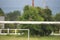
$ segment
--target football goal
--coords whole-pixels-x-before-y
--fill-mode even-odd
[[[29,40],[29,29],[0,29],[0,35],[13,35],[24,36],[25,37],[26,36],[25,32],[27,32],[27,40]]]

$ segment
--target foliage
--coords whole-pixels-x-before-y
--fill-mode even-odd
[[[52,26],[49,24],[50,25],[46,24],[42,24],[41,29],[44,31],[41,33],[44,33],[40,35],[46,35],[46,36],[50,35],[50,34],[52,31]]]
[[[2,9],[0,7],[0,16],[4,16],[4,13]]]
[[[55,32],[60,30],[60,24],[56,24],[52,26],[55,26],[53,28],[54,33]],[[56,21],[60,21],[60,13],[57,13],[54,17],[55,22]]]
[[[20,16],[20,20],[25,21],[52,21],[50,20],[51,18],[51,14],[52,16],[51,11],[50,9],[45,9],[38,7],[25,6],[24,9],[23,14],[24,15]],[[30,29],[31,36],[32,35],[38,35],[42,36],[46,35],[50,35],[51,31],[50,25],[46,26],[48,27],[38,24],[39,25],[35,24],[37,25],[32,24],[34,25],[30,24],[22,24],[24,25],[20,25],[20,28],[26,29]],[[42,26],[45,28],[44,30],[42,27]],[[46,18],[46,16],[47,16],[47,17]]]
[[[9,12],[11,13],[6,14],[6,21],[17,21],[20,15],[21,15],[20,12],[21,11],[16,10],[18,11]]]
[[[5,24],[5,28],[7,29],[10,28],[8,29],[13,29],[17,28],[17,25],[15,24]]]
[[[22,15],[21,15],[20,11],[17,10],[9,13],[5,15],[7,16],[6,17],[5,20],[8,21],[53,21],[54,18],[54,21],[60,21],[60,13],[57,13],[53,18],[52,11],[48,8],[46,8],[44,9],[40,7],[36,7],[28,6],[28,5],[24,7]],[[44,25],[40,24],[42,25],[38,24],[37,26],[37,24],[35,25],[27,24],[29,25],[26,24],[22,24],[24,25],[19,25],[17,28],[24,28],[27,29],[27,28],[31,30],[31,32],[30,30],[31,35],[39,35],[43,36],[48,35],[51,33],[52,29],[54,30],[52,31],[60,29],[60,26],[59,28],[60,25],[55,25],[56,26],[53,25],[55,27],[50,26],[52,25],[47,25],[43,24]],[[16,28],[17,24],[6,24],[5,27],[8,28]],[[4,16],[4,13],[2,9],[0,7],[0,16]]]
[[[45,19],[39,15],[38,12],[37,8],[35,8],[30,6],[26,6],[24,7],[24,11],[23,15],[22,15],[20,20],[25,21],[43,21]]]
[[[52,11],[48,8],[44,8],[46,9],[42,9],[39,14],[44,18],[44,21],[52,21]]]
[[[55,16],[55,21],[60,21],[60,13],[57,13]]]

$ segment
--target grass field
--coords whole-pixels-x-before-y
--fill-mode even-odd
[[[46,36],[44,37],[30,37],[30,40],[60,40],[60,36]],[[27,37],[23,37],[17,36],[0,36],[0,40],[27,40]]]

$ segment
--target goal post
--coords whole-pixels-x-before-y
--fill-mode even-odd
[[[2,28],[4,29],[0,29],[0,35],[8,35],[6,34],[13,35],[11,34],[16,35],[20,35],[19,32],[18,34],[16,30],[28,31],[27,32],[27,38],[28,36],[27,40],[29,40],[30,36],[30,30],[29,29],[8,29],[10,28],[6,29]],[[14,23],[18,24],[22,24],[22,22],[16,21],[0,21],[0,24],[16,24]],[[7,30],[7,33],[2,33],[2,30]],[[14,30],[14,33],[11,33],[8,31],[13,30]],[[23,21],[23,23],[24,23],[24,22]]]
[[[28,39],[29,40],[30,30],[28,29],[0,29],[0,35],[9,35],[7,34],[12,35],[22,35],[19,33],[17,33],[17,30],[23,31],[27,31],[27,35]],[[2,30],[7,30],[7,33],[2,33]],[[14,30],[16,32],[12,33],[8,32],[11,30]]]

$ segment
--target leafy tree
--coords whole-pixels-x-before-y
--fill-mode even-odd
[[[60,21],[60,13],[57,13],[55,16],[55,21]]]
[[[60,29],[60,24],[55,24],[53,28],[54,30],[52,31],[56,32],[54,31],[59,31]],[[55,22],[56,21],[60,21],[60,13],[57,13],[54,17]]]
[[[24,11],[23,15],[22,15],[20,20],[25,21],[43,21],[45,19],[39,15],[38,12],[37,8],[35,8],[30,6],[26,6],[24,7]]]
[[[12,29],[16,29],[17,27],[17,25],[15,24],[5,24],[5,29],[9,29],[7,28]]]
[[[20,15],[21,15],[20,11],[16,10],[18,11],[9,12],[11,13],[6,14],[6,16],[5,20],[8,21],[18,21]],[[18,25],[16,24],[5,24],[6,29],[7,28],[18,28],[16,26]]]
[[[44,15],[43,16],[46,22],[47,21],[52,21],[52,11],[48,8],[46,9],[44,9],[44,14],[43,12]]]
[[[20,12],[21,11],[16,10],[18,11],[9,12],[11,13],[6,14],[6,21],[17,21],[20,15],[21,15]]]
[[[40,7],[31,7],[31,6],[26,6],[24,7],[23,15],[22,16],[20,16],[20,19],[21,21],[44,21],[47,18],[44,18],[45,15],[44,14],[45,11],[44,10],[43,8],[40,8]],[[25,29],[30,29],[30,33],[31,33],[31,35],[41,35],[41,36],[48,35],[51,33],[51,28],[50,28],[50,25],[47,26],[48,27],[39,24],[37,25],[37,24],[36,25],[32,25],[32,24],[23,24],[23,25],[20,25],[20,28],[23,28],[23,29],[25,28]],[[42,26],[45,28],[45,30],[42,28]],[[49,14],[51,16],[51,14]],[[46,13],[48,15],[47,13]],[[47,20],[46,20],[47,21]],[[46,27],[46,28],[45,28]],[[45,31],[46,30],[46,31]],[[47,32],[48,31],[48,32]]]
[[[38,11],[38,14],[45,19],[43,20],[46,21],[53,21],[52,11],[48,8],[42,9],[44,8],[36,7]]]
[[[0,16],[4,16],[4,13],[2,9],[0,7]]]
[[[52,26],[49,24],[42,24],[41,29],[43,30],[43,34],[41,35],[46,35],[46,36],[50,35],[50,34],[52,31]]]

